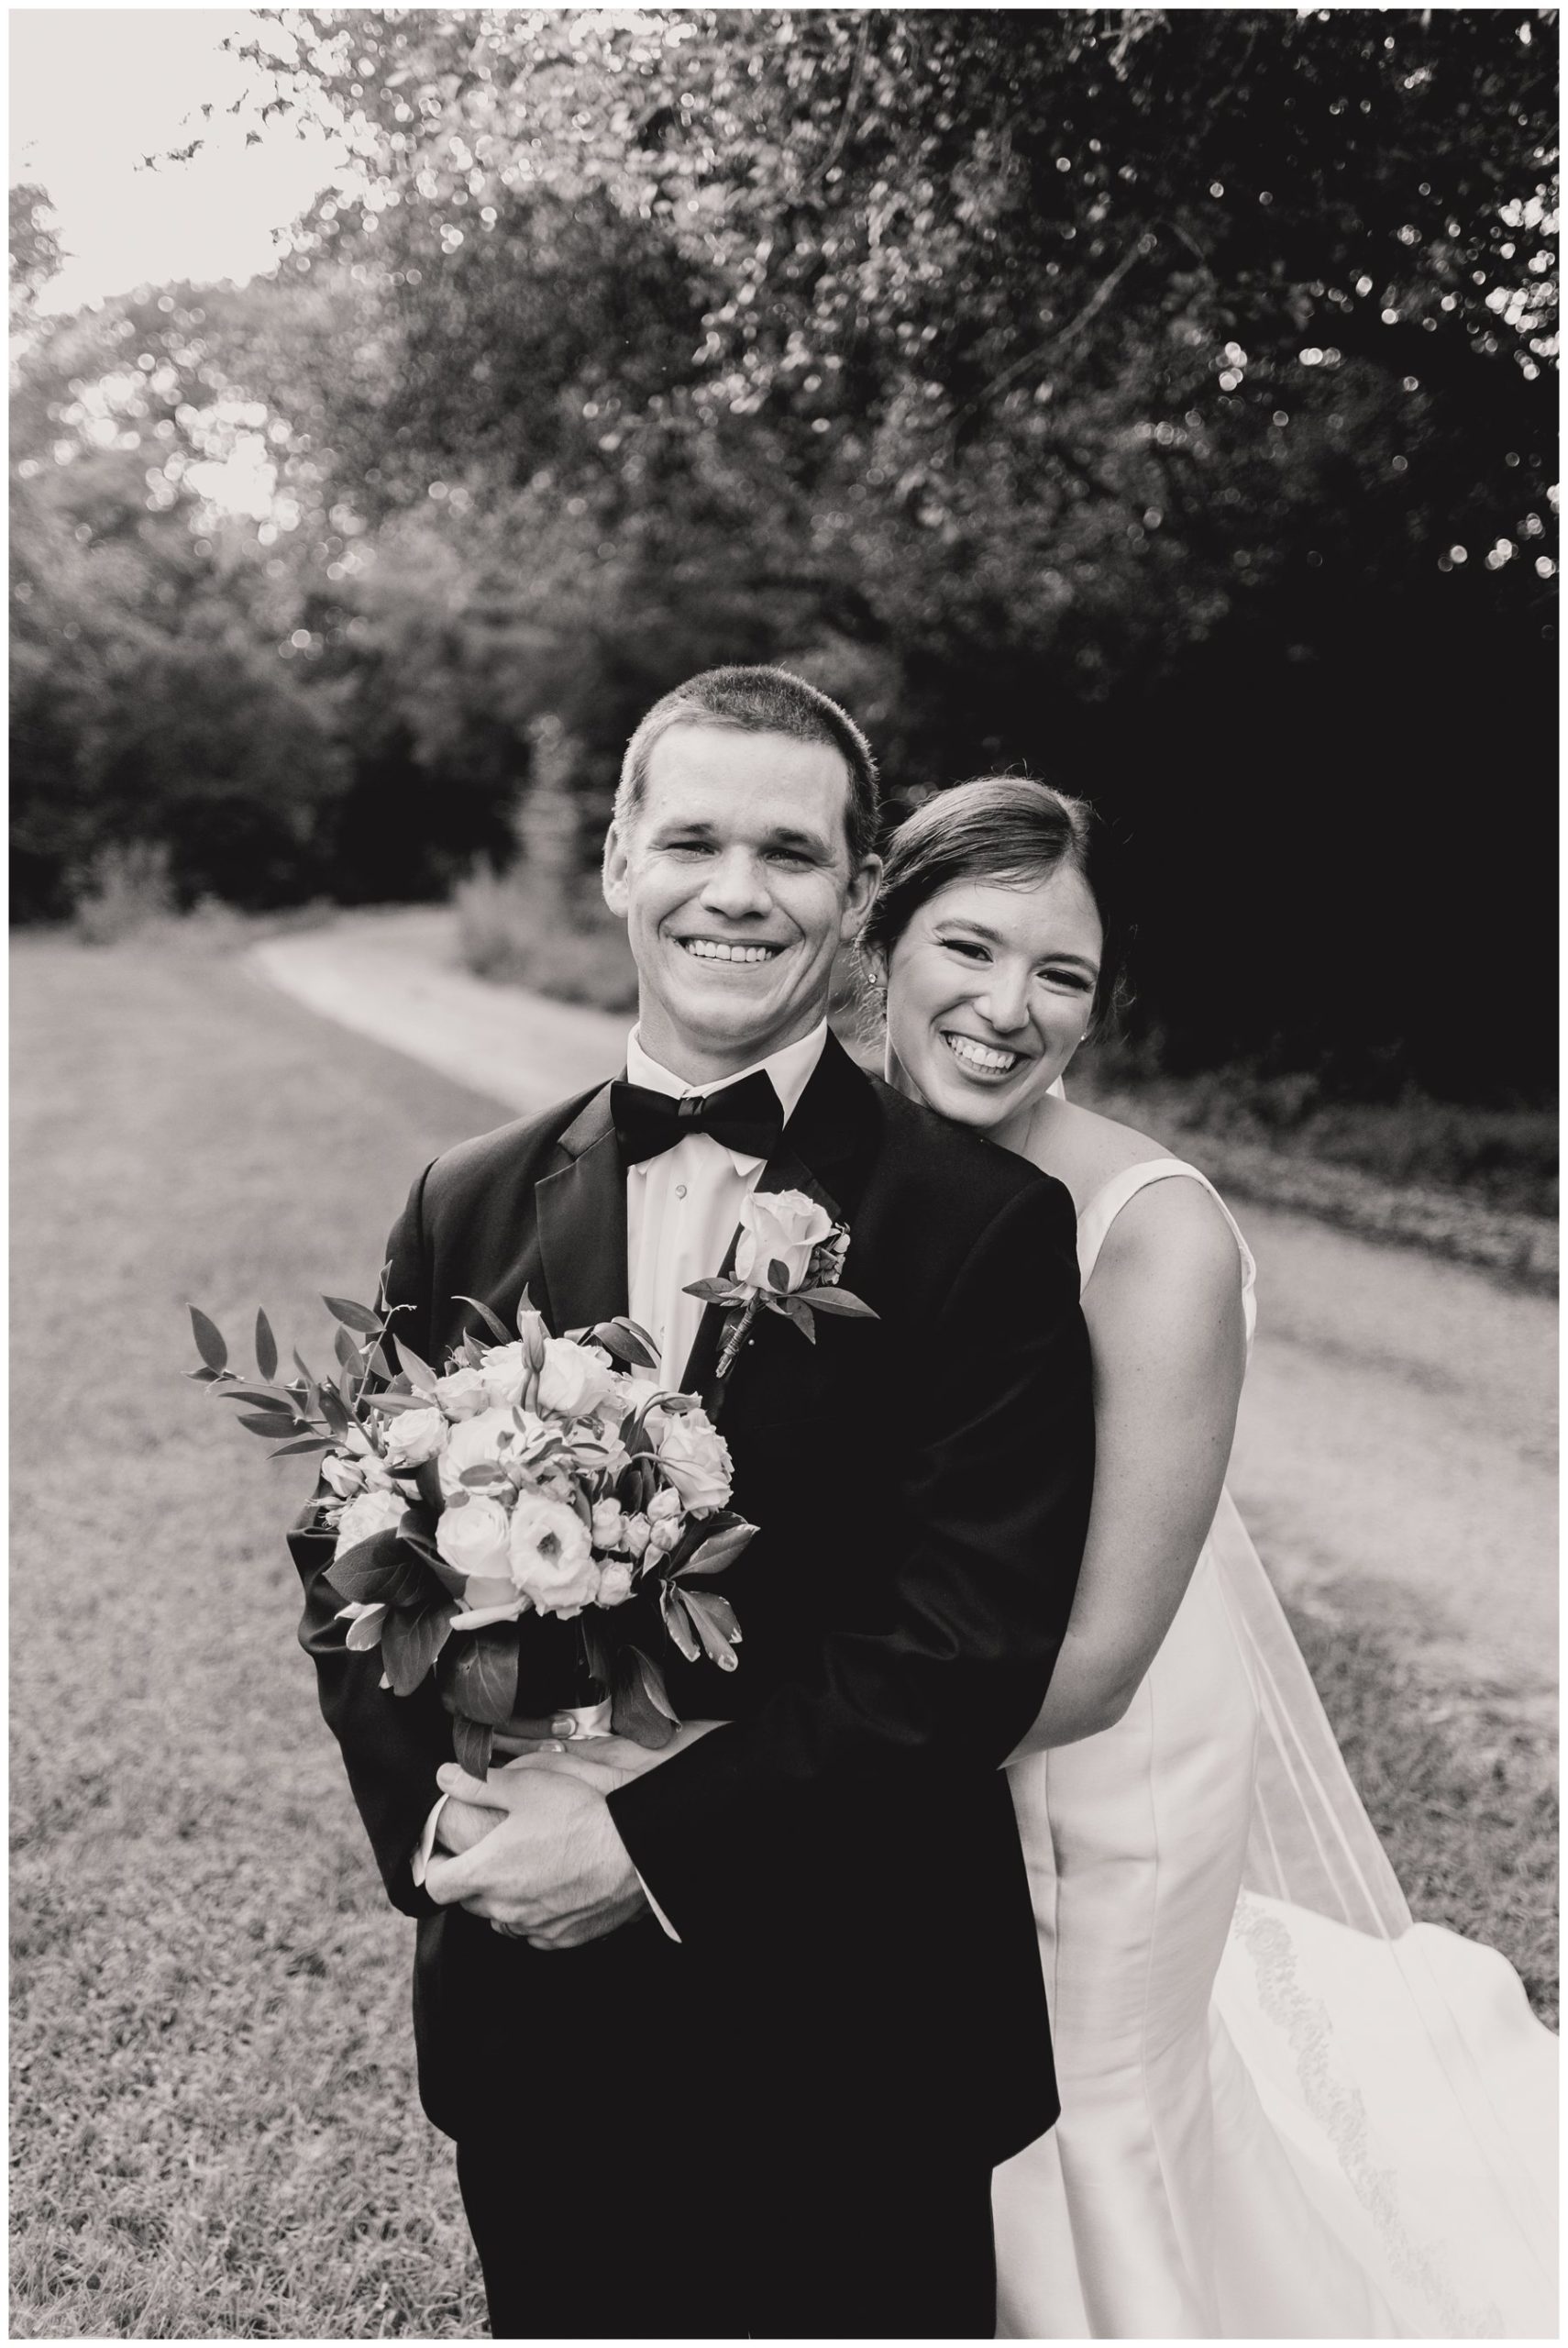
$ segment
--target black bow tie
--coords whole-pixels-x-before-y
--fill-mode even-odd
[[[611,1103],[613,1124],[626,1164],[641,1163],[668,1150],[691,1134],[705,1134],[734,1153],[767,1159],[773,1155],[784,1129],[784,1113],[777,1092],[766,1072],[759,1070],[712,1093],[678,1098],[620,1079],[611,1084]]]

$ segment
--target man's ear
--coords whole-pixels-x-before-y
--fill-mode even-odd
[[[618,919],[625,921],[628,910],[628,858],[617,824],[613,819],[606,833],[602,869],[602,891],[606,905]]]
[[[871,855],[862,859],[852,876],[844,913],[841,935],[846,942],[857,936],[870,910],[880,881],[883,867],[880,858]]]

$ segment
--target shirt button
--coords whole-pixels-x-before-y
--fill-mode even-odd
[[[683,1200],[687,1194],[687,1186],[682,1183],[675,1186],[675,1197]]]

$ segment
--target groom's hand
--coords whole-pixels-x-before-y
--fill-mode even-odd
[[[646,1896],[600,1792],[567,1776],[539,1772],[497,1772],[482,1782],[450,1765],[437,1773],[441,1789],[459,1801],[483,1808],[495,1822],[474,1846],[457,1857],[431,1859],[425,1888],[438,1904],[459,1904],[501,1930],[542,1949],[569,1948],[602,1936],[648,1910]]]

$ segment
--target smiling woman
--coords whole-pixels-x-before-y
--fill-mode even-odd
[[[888,986],[890,1074],[942,1113],[1016,1146],[1040,1100],[1116,997],[1120,963],[1117,926],[1109,914],[1092,814],[1085,803],[1026,779],[1001,777],[974,781],[940,794],[901,826],[892,845],[881,892],[863,934],[861,950],[875,984]]]

